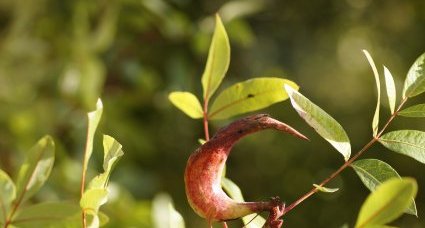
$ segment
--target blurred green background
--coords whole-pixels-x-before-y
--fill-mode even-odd
[[[372,138],[371,122],[376,100],[376,91],[372,72],[361,50],[368,49],[378,66],[385,64],[393,74],[399,94],[407,71],[415,59],[425,51],[425,1],[320,0],[316,1],[240,0],[229,1],[187,0],[98,0],[89,1],[21,0],[0,0],[0,167],[14,176],[29,148],[44,134],[52,134],[57,146],[57,157],[53,173],[48,183],[34,201],[65,199],[78,200],[82,154],[85,141],[86,113],[94,108],[97,97],[101,96],[105,108],[99,131],[111,135],[123,144],[125,155],[116,168],[112,177],[113,196],[103,210],[112,218],[107,227],[153,227],[151,216],[152,199],[160,192],[166,192],[171,196],[178,211],[182,213],[188,227],[207,227],[206,222],[197,216],[188,205],[184,192],[183,173],[187,158],[198,146],[198,138],[204,137],[201,121],[190,119],[170,104],[166,96],[173,90],[187,90],[201,96],[200,82],[214,25],[214,14],[219,11],[231,41],[232,55],[229,71],[220,90],[236,82],[259,76],[285,77],[300,85],[300,91],[329,113],[343,125],[351,140],[354,153]],[[298,117],[287,100],[263,111],[297,128],[312,140],[308,143],[274,132],[263,132],[242,140],[234,149],[228,162],[227,175],[240,186],[247,200],[264,200],[276,194],[289,204],[309,190],[343,163],[342,157]],[[353,225],[361,205],[368,193],[354,172],[348,168],[328,186],[342,188],[336,194],[316,194],[285,216],[285,227],[339,227],[345,223]],[[424,176],[425,166],[414,160],[391,152],[379,145],[374,145],[364,157],[380,158],[390,164],[403,176],[413,176],[420,182],[417,203],[419,218],[406,215],[393,224],[402,227],[425,227],[425,181]],[[389,129],[410,129],[425,130],[424,119],[406,119],[400,116]],[[102,152],[100,132],[91,164],[93,172],[101,169]],[[211,133],[225,125],[228,121],[211,122]],[[382,108],[381,122],[389,116],[389,109]],[[420,103],[425,99],[423,95],[411,100],[409,104]],[[240,221],[231,221],[230,227],[242,227]]]

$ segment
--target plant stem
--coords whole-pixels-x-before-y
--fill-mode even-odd
[[[338,169],[327,178],[318,185],[322,187],[337,176],[346,168],[349,166],[359,157],[366,151],[377,141],[378,141],[382,134],[397,115],[407,100],[407,97],[402,100],[402,101],[395,112],[392,114],[379,133],[374,137],[358,152],[351,158],[347,161]],[[284,209],[283,215],[290,211],[296,207],[305,200],[314,194],[319,191],[319,189],[315,187],[288,206]]]
[[[210,137],[209,136],[208,117],[208,106],[209,100],[206,98],[204,98],[203,113],[203,123],[204,127],[205,139],[207,141],[209,141]]]

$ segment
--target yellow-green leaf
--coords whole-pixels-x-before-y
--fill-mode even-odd
[[[419,104],[407,108],[399,112],[398,115],[408,117],[425,117],[425,104]]]
[[[88,113],[88,127],[86,139],[86,144],[84,156],[83,171],[83,173],[86,173],[89,160],[92,154],[93,148],[93,141],[95,133],[101,118],[103,110],[103,106],[102,101],[98,98],[96,105],[96,110],[93,111]]]
[[[107,202],[108,191],[105,189],[90,189],[86,191],[85,191],[80,201],[80,206],[86,214],[88,223],[88,228],[98,228],[100,224],[99,212],[99,208],[104,204]]]
[[[350,158],[351,152],[351,147],[349,139],[346,133],[340,124],[336,120],[323,110],[301,94],[289,86],[285,85],[285,89],[291,100],[291,103],[293,107],[298,113],[315,131],[332,145],[337,151],[341,153],[346,161]]]
[[[196,96],[189,92],[171,92],[168,97],[171,102],[179,109],[189,116],[190,117],[194,119],[202,118],[203,116],[203,110],[199,101]]]
[[[222,187],[231,198],[235,200],[240,202],[244,202],[244,199],[242,193],[240,189],[234,182],[227,178],[223,177],[221,181],[221,183]],[[245,225],[244,227],[249,228],[262,228],[266,221],[264,218],[257,214],[252,214],[243,217],[242,220]]]
[[[407,208],[411,204],[411,199],[415,197],[417,192],[417,184],[415,180],[411,178],[393,178],[381,184],[375,191],[370,194],[362,206],[356,223],[356,228],[364,228],[376,225],[384,225],[398,218]]]
[[[43,203],[32,205],[21,209],[14,218],[12,222],[16,226],[25,228],[34,227],[47,227],[70,228],[76,228],[81,227],[81,209],[77,203],[67,202],[43,202]]]
[[[209,112],[209,119],[224,119],[240,114],[261,109],[269,106],[273,104],[287,99],[288,97],[287,93],[282,89],[284,85],[287,85],[298,91],[298,86],[293,82],[289,80],[279,78],[267,77],[262,78],[256,78],[235,84],[226,89],[221,93],[217,97],[214,101]]]
[[[384,74],[386,86],[387,95],[389,103],[391,114],[393,114],[395,110],[396,98],[396,92],[394,80],[392,75],[390,71],[384,65]]]
[[[420,162],[425,163],[425,132],[414,130],[397,130],[399,131],[394,131],[387,133],[380,137],[379,142],[386,147],[391,150],[395,152],[403,154],[413,158]]]
[[[38,141],[36,145],[32,147],[28,154],[24,163],[21,167],[19,171],[18,176],[16,183],[17,194],[17,203],[21,203],[23,202],[32,196],[43,186],[45,182],[48,178],[52,169],[54,163],[55,153],[55,148],[53,140],[50,136],[46,136]]]
[[[218,14],[216,16],[216,22],[215,29],[211,44],[209,50],[208,58],[204,72],[201,79],[203,90],[204,100],[208,100],[214,93],[221,83],[228,69],[230,61],[230,46],[227,34],[224,27],[222,22]]]
[[[414,63],[409,70],[406,78],[403,90],[403,98],[416,96],[424,92],[425,90],[425,53],[423,53]]]
[[[93,178],[89,185],[89,189],[101,188],[105,188],[107,187],[112,169],[116,163],[124,154],[122,150],[122,145],[112,137],[107,135],[104,135],[103,141],[104,151],[104,161],[103,166],[104,172]]]
[[[174,208],[173,203],[170,196],[164,193],[160,193],[153,199],[152,206],[152,213],[154,223],[156,228],[167,228],[171,227],[176,228],[184,228],[185,226],[184,220],[178,211]]]
[[[388,164],[384,162],[377,159],[363,159],[353,162],[351,165],[363,183],[369,190],[373,192],[378,186],[387,180],[396,177],[401,178],[397,172]],[[413,215],[417,216],[417,211],[415,202],[412,197],[410,206],[406,210],[405,212]]]
[[[377,70],[376,66],[371,56],[367,50],[363,50],[364,53],[373,71],[374,76],[377,88],[377,103],[373,119],[372,124],[373,136],[376,136],[378,131],[379,123],[380,103],[380,97],[381,95],[379,74]]]
[[[319,191],[327,193],[333,193],[339,190],[339,188],[329,188],[325,187],[315,184],[312,185],[319,190]]]
[[[13,200],[16,198],[16,189],[15,185],[11,179],[7,174],[7,173],[0,169],[0,224],[3,224],[5,221],[5,219],[9,214]]]

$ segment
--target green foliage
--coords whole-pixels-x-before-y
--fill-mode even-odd
[[[395,83],[392,75],[388,68],[384,66],[384,75],[386,87],[387,95],[390,108],[391,114],[393,114],[395,110],[396,100],[396,92]]]
[[[382,161],[375,159],[364,159],[353,162],[351,165],[354,169],[360,178],[363,183],[369,190],[373,192],[380,185],[384,182],[392,178],[396,177],[401,178],[397,172],[388,164]],[[412,214],[417,216],[416,204],[413,198],[410,206],[407,208],[406,213]]]
[[[376,136],[378,132],[379,124],[379,119],[380,109],[381,103],[380,105],[381,94],[380,83],[379,74],[375,64],[371,56],[367,50],[363,50],[364,53],[373,71],[374,76],[376,84],[377,90],[377,103],[372,123],[373,136]]]
[[[403,154],[413,158],[420,162],[425,163],[425,132],[414,130],[397,130],[399,131],[394,131],[384,134],[379,140],[380,143],[389,149],[395,152]]]
[[[88,164],[93,151],[93,145],[94,135],[95,133],[101,118],[103,110],[103,106],[102,102],[99,98],[96,104],[96,110],[92,111],[87,114],[88,118],[88,128],[87,132],[86,145],[84,154],[83,169],[83,173],[86,173],[87,171]]]
[[[162,193],[163,194],[158,194],[153,200],[153,217],[154,223],[156,228],[167,228],[171,227],[180,228],[184,228],[185,224],[182,216],[176,210],[173,205],[173,203],[170,197],[166,194]]]
[[[16,183],[16,191],[17,199],[16,204],[19,205],[24,202],[31,197],[43,186],[45,182],[48,178],[52,169],[54,163],[55,149],[53,140],[50,136],[46,136],[41,139],[38,142],[29,152],[23,165],[21,166]]]
[[[293,82],[285,79],[277,78],[255,78],[246,81],[234,84],[220,93],[214,101],[208,115],[210,119],[226,119],[239,114],[257,110],[268,107],[270,105],[287,99],[288,95],[282,91],[283,86],[286,84],[297,90],[298,86]]]
[[[415,105],[402,110],[399,113],[398,111],[398,115],[408,117],[425,117],[425,104],[417,104],[419,105]]]
[[[80,208],[77,203],[71,202],[44,202],[39,204],[33,205],[26,207],[19,211],[14,219],[14,223],[19,227],[52,227],[74,228],[81,227],[81,212]]]
[[[209,51],[208,57],[204,73],[203,72],[202,78],[203,94],[204,100],[209,100],[219,86],[227,71],[229,66],[230,60],[230,46],[226,31],[218,14],[216,16],[216,24],[214,33]]]
[[[15,185],[9,176],[2,170],[0,170],[0,205],[1,209],[0,220],[0,225],[4,224],[9,214],[12,204],[16,197],[16,189]]]
[[[298,113],[315,131],[332,145],[337,151],[341,153],[346,161],[350,158],[351,152],[351,147],[349,139],[346,133],[340,124],[333,118],[323,110],[301,94],[293,89],[292,87],[285,85],[285,89],[290,98],[292,106]]]
[[[356,224],[355,228],[367,228],[371,227],[382,226],[398,218],[407,208],[411,204],[411,199],[415,197],[417,192],[417,185],[415,180],[411,178],[393,178],[380,185],[375,191],[371,193],[362,206]]]
[[[409,70],[406,78],[403,90],[403,98],[412,97],[416,96],[424,92],[425,90],[425,53],[424,53],[416,60]]]
[[[325,187],[315,184],[312,185],[317,189],[322,192],[329,193],[333,193],[338,191],[340,189],[338,188],[331,188]]]
[[[104,188],[93,188],[85,191],[80,201],[80,206],[86,214],[90,216],[87,223],[87,227],[92,228],[98,227],[100,226],[99,209],[101,206],[107,202],[108,190]]]
[[[173,104],[187,115],[192,118],[196,119],[201,118],[203,117],[203,113],[201,105],[199,101],[195,95],[189,92],[171,92],[168,97],[169,99]]]

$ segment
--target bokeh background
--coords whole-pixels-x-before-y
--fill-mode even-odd
[[[151,217],[152,200],[159,193],[168,193],[173,200],[176,208],[183,215],[187,227],[207,227],[206,222],[198,217],[189,206],[184,193],[183,174],[187,158],[198,145],[198,139],[204,137],[201,121],[190,119],[170,104],[166,96],[173,90],[187,90],[201,96],[201,78],[214,25],[214,13],[219,12],[223,20],[231,42],[232,54],[229,71],[220,90],[236,82],[259,76],[283,77],[294,81],[300,85],[300,91],[342,123],[351,140],[354,153],[372,138],[371,122],[376,100],[376,90],[372,72],[361,50],[369,50],[378,66],[386,65],[393,73],[399,94],[407,71],[415,59],[425,51],[425,0],[389,0],[383,1],[361,0],[319,0],[315,1],[243,0],[224,1],[192,0],[74,0],[67,1],[45,0],[0,0],[0,167],[14,176],[29,148],[44,134],[52,134],[57,146],[57,157],[53,173],[48,183],[33,201],[65,199],[78,200],[81,164],[85,138],[86,112],[93,109],[97,96],[102,98],[105,109],[96,141],[94,156],[90,164],[93,174],[101,169],[102,154],[101,133],[110,134],[123,144],[125,155],[116,167],[112,177],[113,196],[103,210],[112,219],[106,227],[154,227]],[[227,175],[240,186],[247,200],[264,200],[271,196],[279,195],[285,202],[292,202],[309,190],[343,163],[342,156],[305,124],[286,101],[262,110],[298,129],[310,138],[310,143],[274,132],[263,132],[242,140],[234,149],[228,162]],[[336,194],[316,194],[285,216],[285,227],[339,227],[346,223],[353,226],[362,203],[369,192],[362,184],[352,169],[347,169],[328,186],[341,188]],[[419,217],[405,215],[393,224],[402,227],[425,227],[425,166],[410,158],[390,152],[379,145],[375,145],[363,156],[382,159],[393,166],[403,176],[415,176],[419,183],[417,202]],[[425,130],[424,119],[407,119],[400,116],[389,129],[410,129]],[[228,121],[211,122],[211,133],[225,125]],[[382,108],[381,123],[389,116],[389,108]],[[423,95],[411,100],[409,104],[421,103],[425,100]],[[232,227],[241,227],[239,220],[228,223]],[[387,103],[383,94],[383,106]]]

